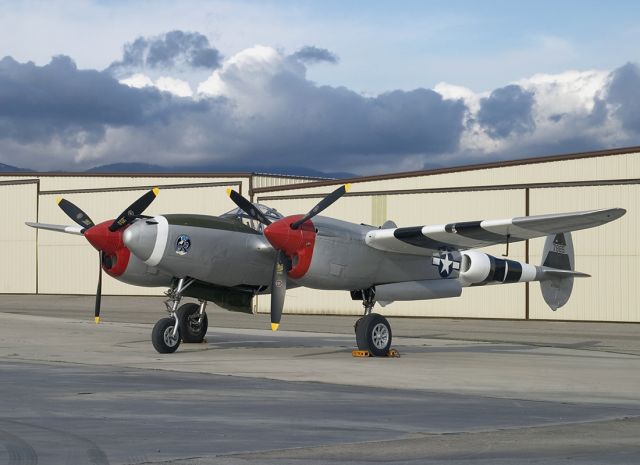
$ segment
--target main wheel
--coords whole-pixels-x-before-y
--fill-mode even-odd
[[[200,343],[203,341],[208,328],[208,320],[205,312],[203,316],[202,321],[200,321],[199,309],[199,305],[194,303],[188,303],[179,307],[176,312],[177,318],[179,318],[180,326],[180,332],[182,337],[182,341],[186,343]]]
[[[175,337],[173,334],[175,321],[172,317],[168,317],[159,320],[155,325],[152,331],[152,343],[157,352],[165,354],[166,353],[172,353],[176,351],[180,344],[180,328],[178,328],[178,333]]]
[[[392,338],[391,328],[386,318],[378,314],[372,313],[358,320],[356,327],[356,338],[358,349],[368,351],[375,356],[385,356],[388,352],[391,346]]]

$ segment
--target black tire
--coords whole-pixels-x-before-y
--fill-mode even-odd
[[[354,324],[354,331],[357,338],[358,332],[358,328],[360,324],[364,318],[365,317],[360,317]]]
[[[180,344],[180,328],[178,328],[178,336],[175,340],[171,336],[174,327],[175,321],[173,318],[168,317],[159,320],[155,325],[152,331],[152,343],[157,352],[164,354],[176,352]]]
[[[366,350],[374,356],[386,356],[391,346],[392,338],[391,328],[386,318],[379,314],[372,313],[362,318],[356,322],[356,341],[359,350]]]
[[[208,320],[206,312],[204,315],[201,323],[198,322],[199,318],[199,305],[194,303],[188,303],[179,307],[176,313],[180,323],[180,331],[183,343],[200,343],[204,340],[208,327]]]

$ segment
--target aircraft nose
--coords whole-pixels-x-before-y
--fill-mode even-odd
[[[123,236],[123,241],[126,247],[137,257],[143,261],[147,261],[152,255],[156,244],[156,240],[158,232],[157,222],[154,218],[147,220],[138,220],[124,231]]]

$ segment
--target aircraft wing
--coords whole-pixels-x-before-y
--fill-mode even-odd
[[[367,233],[365,240],[370,247],[385,251],[418,255],[429,255],[443,247],[449,247],[460,250],[484,247],[497,244],[511,243],[548,235],[595,227],[610,222],[624,215],[627,210],[620,208],[614,208],[579,212],[510,218],[511,219],[470,221],[446,224],[373,230]]]
[[[85,229],[78,226],[71,226],[41,223],[25,222],[26,225],[37,229],[42,229],[59,232],[70,234],[82,235],[84,230]]]

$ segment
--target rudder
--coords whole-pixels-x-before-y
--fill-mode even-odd
[[[542,258],[542,266],[554,269],[572,271],[575,269],[574,251],[571,234],[568,232],[547,236],[544,246]],[[557,278],[540,281],[540,284],[543,297],[548,306],[554,311],[563,306],[568,302],[573,288],[573,276],[567,276],[565,277]]]

